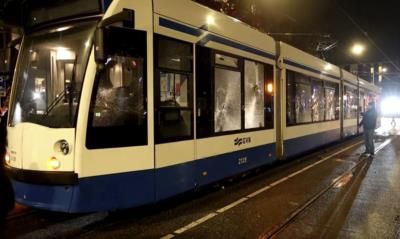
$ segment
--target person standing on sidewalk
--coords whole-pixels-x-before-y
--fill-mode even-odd
[[[365,150],[365,154],[375,155],[374,154],[375,149],[374,146],[374,132],[376,127],[377,117],[377,113],[375,107],[375,103],[373,102],[369,102],[367,111],[365,113],[361,113],[362,115],[362,119],[360,123],[359,124],[359,128],[362,124],[364,130]]]

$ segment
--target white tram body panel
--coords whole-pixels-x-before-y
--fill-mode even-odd
[[[147,57],[147,95],[149,100],[147,106],[147,123],[148,127],[147,132],[147,138],[148,144],[143,146],[100,149],[89,150],[85,144],[88,121],[88,115],[96,72],[96,64],[94,60],[92,52],[88,65],[82,93],[82,97],[77,124],[77,144],[80,148],[77,148],[76,159],[77,163],[76,170],[80,178],[144,170],[152,170],[154,166],[153,114],[154,111],[152,102],[153,96],[153,73],[152,69],[153,61],[151,57]],[[147,36],[147,45],[152,46],[153,42],[152,25],[152,5],[151,1],[137,1],[122,0],[118,1],[113,1],[102,18],[105,19],[120,12],[124,9],[131,9],[135,10],[135,29],[145,31]],[[147,47],[147,55],[152,57],[153,51],[151,47]],[[125,132],[125,134],[129,134],[135,137],[135,132]]]
[[[303,152],[340,139],[340,116],[339,105],[330,105],[329,108],[331,112],[327,113],[327,105],[321,107],[315,105],[322,104],[318,98],[318,94],[327,95],[327,92],[333,93],[331,100],[337,101],[340,94],[340,68],[284,43],[280,43],[280,56],[283,62],[283,66],[284,72],[282,98],[285,115],[282,115],[281,121],[284,126],[283,130],[284,150],[285,157],[290,157]],[[314,112],[318,110],[318,107],[325,108],[325,111],[318,112],[326,115],[318,115]],[[313,85],[318,84],[318,88]]]

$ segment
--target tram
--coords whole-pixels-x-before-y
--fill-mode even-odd
[[[284,43],[280,42],[232,18],[188,0],[75,0],[71,1],[51,0],[45,1],[25,1],[25,29],[14,76],[8,122],[8,145],[6,163],[15,188],[17,201],[30,207],[71,213],[100,211],[129,208],[159,201],[261,166],[288,159],[329,143],[360,133],[357,128],[358,116],[368,102],[376,100],[380,93],[377,87],[331,64]]]

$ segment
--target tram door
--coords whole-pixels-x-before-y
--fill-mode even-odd
[[[155,89],[154,97],[155,111],[155,155],[156,199],[160,200],[175,194],[189,190],[194,187],[194,177],[195,173],[194,162],[194,126],[193,108],[194,103],[193,96],[193,45],[188,43],[157,35],[156,34],[154,39],[155,73],[154,81]]]

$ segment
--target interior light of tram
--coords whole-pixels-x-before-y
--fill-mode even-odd
[[[55,31],[57,32],[61,32],[67,30],[71,28],[71,26],[64,26],[66,27],[61,27],[56,29]]]
[[[324,70],[328,71],[332,70],[332,65],[328,63],[328,65],[327,63],[324,67]]]
[[[7,152],[5,156],[5,160],[6,164],[8,164],[9,166],[11,159],[10,161],[10,156],[8,152]]]
[[[57,60],[74,60],[75,58],[75,54],[74,52],[69,50],[66,48],[62,47],[58,47],[57,49],[56,47],[57,55]]]
[[[272,83],[268,83],[267,86],[267,92],[269,93],[273,93],[273,84]]]
[[[40,99],[40,93],[35,91],[34,93],[33,91],[33,99],[38,100],[36,99]]]

